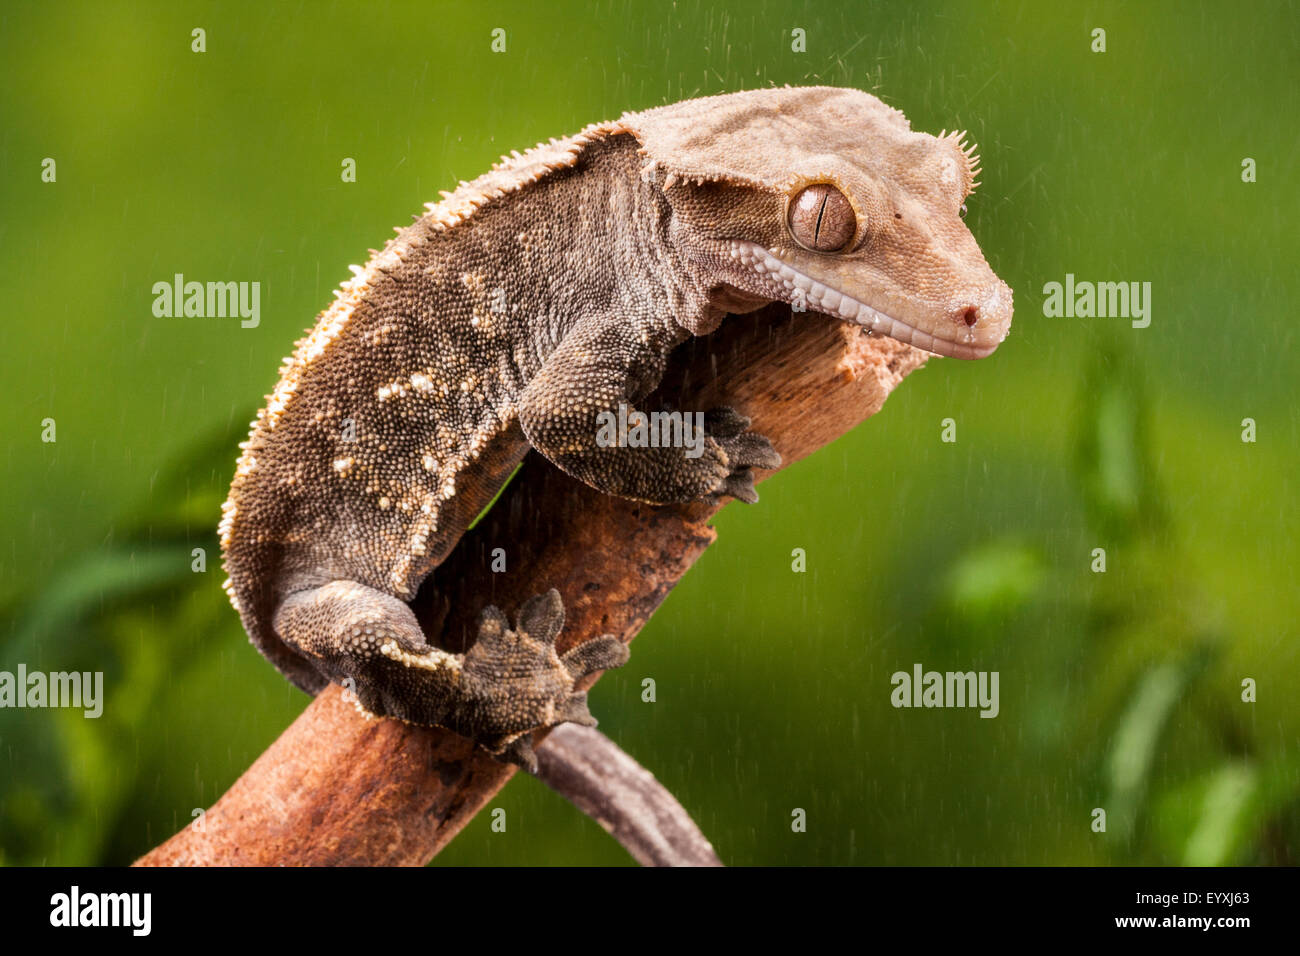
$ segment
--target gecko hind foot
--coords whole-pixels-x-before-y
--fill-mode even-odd
[[[613,635],[604,635],[582,643],[560,656],[555,645],[564,623],[564,610],[558,591],[552,590],[526,601],[518,613],[515,629],[510,629],[505,615],[492,605],[482,611],[478,639],[465,655],[463,676],[469,689],[470,708],[467,724],[481,728],[474,738],[493,755],[532,770],[537,766],[531,747],[531,731],[564,722],[597,725],[588,708],[586,691],[574,691],[575,684],[590,673],[620,666],[628,661],[628,648]]]

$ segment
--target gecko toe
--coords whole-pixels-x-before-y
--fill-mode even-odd
[[[781,457],[773,447],[769,439],[762,435],[747,430],[731,437],[714,438],[724,456],[723,463],[729,471],[707,499],[715,503],[724,495],[752,504],[759,500],[755,487],[754,468],[775,469],[781,465]]]
[[[626,645],[612,635],[605,635],[584,642],[565,653],[560,660],[575,680],[597,671],[619,667],[626,663],[629,658],[629,651]]]
[[[728,475],[724,482],[725,493],[739,500],[749,504],[757,503],[759,499],[754,483],[753,474],[748,468]]]
[[[516,629],[543,644],[553,644],[563,628],[564,620],[564,612],[562,600],[557,589],[552,588],[543,594],[535,596],[524,603],[519,612]]]
[[[583,691],[571,695],[558,709],[556,713],[556,723],[570,722],[589,727],[596,727],[598,722],[589,710],[587,693]]]
[[[719,442],[727,456],[728,462],[734,470],[752,467],[767,469],[774,469],[780,466],[782,459],[773,447],[769,439],[764,436],[751,432],[746,432],[732,438],[724,439]]]
[[[525,733],[513,740],[496,756],[498,760],[511,763],[532,774],[536,774],[538,767],[537,757],[533,747],[531,733]]]
[[[730,406],[718,406],[705,413],[704,422],[706,433],[717,439],[736,437],[744,432],[751,425],[751,420],[738,412]]]

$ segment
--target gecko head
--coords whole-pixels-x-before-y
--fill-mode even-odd
[[[671,235],[720,309],[745,312],[774,300],[830,315],[938,354],[972,359],[987,356],[1007,337],[1012,315],[1012,290],[995,275],[963,221],[965,204],[974,187],[978,161],[959,133],[937,137],[913,131],[903,114],[862,91],[828,87],[801,87],[744,92],[688,101],[623,117],[622,124],[638,138],[647,161],[642,175],[658,184],[672,210]]]

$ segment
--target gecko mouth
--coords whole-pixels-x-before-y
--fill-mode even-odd
[[[979,359],[989,356],[1000,343],[989,345],[977,344],[972,329],[968,341],[944,339],[917,328],[823,283],[785,263],[758,244],[741,240],[732,240],[729,244],[729,253],[734,260],[752,269],[761,277],[784,288],[791,296],[801,293],[809,308],[862,326],[872,333],[886,336],[939,355],[963,359]]]

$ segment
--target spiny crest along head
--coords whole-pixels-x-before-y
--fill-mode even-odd
[[[904,115],[863,91],[828,87],[797,87],[743,92],[686,101],[622,117],[619,124],[638,138],[646,159],[644,175],[659,184],[673,210],[673,235],[729,307],[779,300],[842,318],[936,353],[977,359],[991,353],[1008,333],[1012,312],[1012,292],[993,272],[963,221],[966,201],[976,184],[978,158],[962,133],[934,135],[913,131]]]

